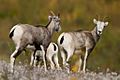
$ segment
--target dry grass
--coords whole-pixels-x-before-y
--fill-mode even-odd
[[[56,70],[52,71],[54,70],[49,70],[48,72],[44,72],[44,69],[42,68],[30,68],[30,66],[26,65],[22,65],[20,64],[16,66],[15,65],[15,70],[14,74],[10,73],[10,64],[4,61],[0,61],[0,80],[120,80],[120,75],[115,72],[105,73],[101,72],[97,73],[95,72],[87,71],[85,74],[81,72],[77,73],[67,73],[67,71],[65,70],[60,71]]]

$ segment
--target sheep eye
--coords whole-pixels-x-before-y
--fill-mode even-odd
[[[53,19],[56,19],[54,16]]]

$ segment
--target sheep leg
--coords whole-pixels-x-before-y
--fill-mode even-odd
[[[85,72],[86,66],[86,64],[87,58],[93,49],[94,48],[88,48],[90,49],[86,49],[86,52],[84,57],[83,68],[83,72]]]
[[[58,61],[58,55],[56,53],[54,56],[54,61],[58,70],[61,70],[61,68]]]
[[[10,57],[10,61],[11,69],[12,74],[14,71],[14,66],[16,57],[13,57],[18,53],[18,49],[16,49],[12,54]]]
[[[73,54],[74,50],[72,49],[68,49],[67,52],[68,56],[67,54],[66,62],[68,62],[70,58]]]
[[[24,39],[20,39],[22,40],[20,41],[16,44],[17,46],[16,45],[16,50],[14,51],[10,57],[11,70],[11,72],[14,72],[14,66],[16,57],[20,55],[20,54],[25,48],[28,44],[27,39],[26,38],[22,38]]]
[[[61,56],[63,61],[63,63],[62,63],[64,67],[66,58],[65,52],[62,48],[60,51],[61,52]]]
[[[44,49],[42,45],[39,47],[41,47],[43,59],[45,71],[47,71],[47,67],[46,63],[45,59],[46,61],[45,56],[46,58],[45,53],[46,51]]]
[[[34,62],[34,58],[35,52],[34,50],[31,55],[31,59],[30,66],[33,66]]]
[[[34,67],[36,67],[37,66],[39,62],[40,56],[38,51],[35,51],[34,60]]]
[[[49,57],[50,65],[51,69],[54,70],[55,68],[54,62],[52,61],[52,57]]]
[[[38,56],[35,56],[34,63],[34,67],[37,67],[39,61],[37,60],[38,58]]]
[[[82,71],[81,70],[82,62],[81,56],[79,59],[79,64],[80,62],[78,72]]]
[[[70,49],[68,49],[67,52],[68,56],[67,54],[66,63],[66,67],[68,71],[69,74],[70,71],[70,67],[69,60],[70,58],[73,54],[74,50]]]
[[[47,71],[47,68],[45,58],[45,53],[43,53],[43,59],[45,71]]]
[[[50,56],[46,55],[47,60],[50,61],[50,67],[53,71],[55,68],[55,66],[53,60],[52,62],[52,58],[54,58],[54,56],[52,55],[48,55]]]
[[[15,61],[17,56],[22,52],[23,48],[17,47],[16,48],[16,49],[12,54],[10,57],[10,61],[11,69],[12,74],[14,71],[14,67]]]
[[[86,66],[86,62],[88,54],[88,51],[86,50],[84,58],[83,67],[83,72],[85,72]]]

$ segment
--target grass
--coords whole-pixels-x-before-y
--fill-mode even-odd
[[[60,71],[58,70],[50,70],[47,72],[44,71],[43,67],[39,68],[38,67],[34,68],[32,68],[28,65],[25,65],[19,64],[15,66],[15,70],[14,74],[10,73],[10,64],[4,61],[0,61],[0,80],[64,80],[62,79],[67,80],[119,80],[120,78],[120,74],[119,74],[115,72],[104,72],[106,73],[101,72],[95,73],[97,72],[87,71],[85,74],[81,72],[75,73],[67,73],[67,71],[65,70]]]

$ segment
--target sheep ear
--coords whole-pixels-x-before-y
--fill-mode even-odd
[[[48,19],[51,20],[52,18],[52,16],[48,16]]]
[[[96,25],[97,24],[97,20],[95,19],[93,19],[93,21]]]
[[[105,22],[105,26],[109,25],[108,24],[108,22]]]

